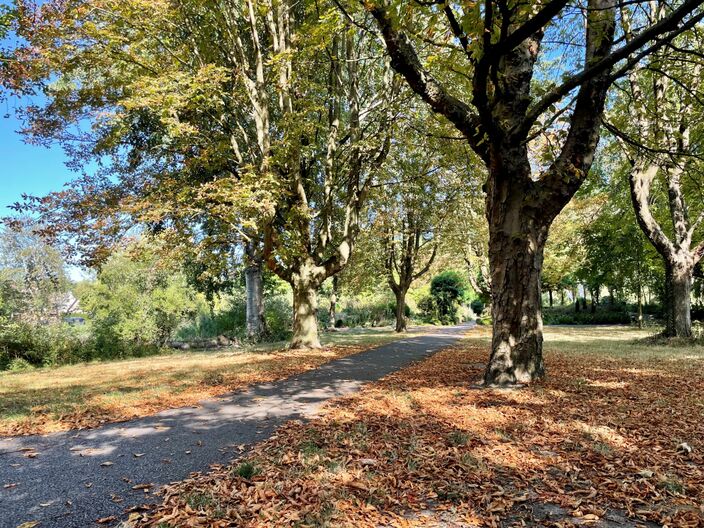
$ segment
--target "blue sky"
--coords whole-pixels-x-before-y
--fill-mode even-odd
[[[78,175],[65,166],[66,157],[60,147],[47,148],[25,144],[20,135],[15,132],[21,127],[21,123],[14,117],[12,108],[5,107],[0,109],[3,113],[0,117],[0,217],[6,216],[12,213],[8,206],[20,200],[23,193],[38,195],[43,195],[49,192],[61,189],[64,184]],[[9,113],[9,118],[3,116]]]

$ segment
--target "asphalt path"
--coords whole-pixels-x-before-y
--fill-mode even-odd
[[[165,484],[187,478],[191,472],[206,471],[211,464],[227,463],[238,456],[250,445],[269,437],[277,427],[289,420],[311,418],[327,399],[355,392],[365,383],[377,380],[454,343],[470,326],[462,325],[430,330],[427,334],[406,338],[325,364],[318,368],[280,381],[252,386],[245,390],[202,402],[199,406],[174,409],[131,421],[110,424],[94,429],[43,435],[0,438],[0,528],[14,528],[32,521],[38,522],[37,528],[83,528],[97,525],[96,520],[110,517],[125,518],[129,509],[156,502],[153,493]]]

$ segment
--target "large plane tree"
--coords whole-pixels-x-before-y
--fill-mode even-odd
[[[261,331],[263,264],[291,284],[294,296],[294,346],[318,347],[315,292],[322,282],[345,267],[358,231],[358,217],[369,187],[389,150],[392,119],[389,102],[400,86],[381,54],[382,45],[342,16],[333,4],[283,0],[207,1],[85,0],[39,3],[16,0],[13,28],[16,34],[0,73],[3,87],[20,96],[19,109],[26,121],[24,135],[31,142],[62,145],[81,174],[63,191],[29,201],[29,208],[40,214],[47,228],[98,265],[126,233],[137,231],[155,236],[174,250],[208,256],[238,246],[245,269],[248,297],[247,331],[254,336]]]
[[[544,376],[540,281],[544,247],[551,223],[583,183],[592,165],[599,138],[601,120],[609,87],[642,57],[655,51],[702,18],[701,0],[683,0],[658,22],[652,24],[641,12],[643,2],[607,0],[514,2],[507,0],[486,0],[470,3],[447,1],[363,0],[363,6],[375,17],[395,69],[435,112],[446,117],[462,134],[487,166],[486,195],[486,217],[488,222],[493,328],[492,351],[484,376],[485,385],[526,383]],[[619,16],[626,11],[635,23],[632,37],[625,42],[617,30]],[[538,153],[538,144],[551,146]]]

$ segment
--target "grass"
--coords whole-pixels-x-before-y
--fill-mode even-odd
[[[357,394],[332,401],[319,418],[307,423],[293,422],[279,429],[276,436],[254,447],[246,459],[260,471],[254,481],[232,478],[233,468],[222,468],[171,486],[163,504],[133,523],[138,528],[155,527],[166,514],[178,527],[198,522],[187,502],[193,490],[210,494],[238,525],[253,527],[295,526],[305,519],[315,519],[310,525],[370,527],[385,526],[559,526],[594,525],[612,515],[631,519],[622,526],[704,526],[704,438],[702,434],[704,350],[701,346],[671,347],[645,342],[648,333],[620,327],[576,328],[546,328],[547,379],[523,389],[477,389],[473,382],[480,378],[488,355],[488,333],[482,328],[472,332],[461,344],[366,387]],[[692,446],[692,454],[677,449],[682,441]],[[211,518],[208,506],[197,518]]]
[[[316,367],[330,360],[352,354],[414,333],[398,335],[389,328],[371,328],[322,333],[323,350],[287,350],[284,343],[274,343],[237,349],[222,349],[211,351],[176,352],[142,358],[81,364],[54,368],[43,368],[22,372],[0,372],[0,435],[11,435],[43,433],[86,427],[148,415],[169,408],[192,405],[202,400],[254,383],[274,380]]]

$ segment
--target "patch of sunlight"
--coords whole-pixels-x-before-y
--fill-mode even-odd
[[[530,469],[539,469],[543,468],[545,464],[545,460],[534,453],[513,443],[504,442],[497,444],[492,444],[474,449],[472,453],[478,453],[480,458],[492,465],[523,470]]]
[[[627,388],[629,384],[625,382],[621,381],[611,381],[587,380],[589,385],[593,387],[599,388],[614,389],[622,389]]]
[[[633,448],[634,446],[624,437],[619,434],[613,429],[607,426],[595,426],[579,421],[574,421],[573,425],[575,429],[580,431],[592,438],[606,444],[621,448]]]

